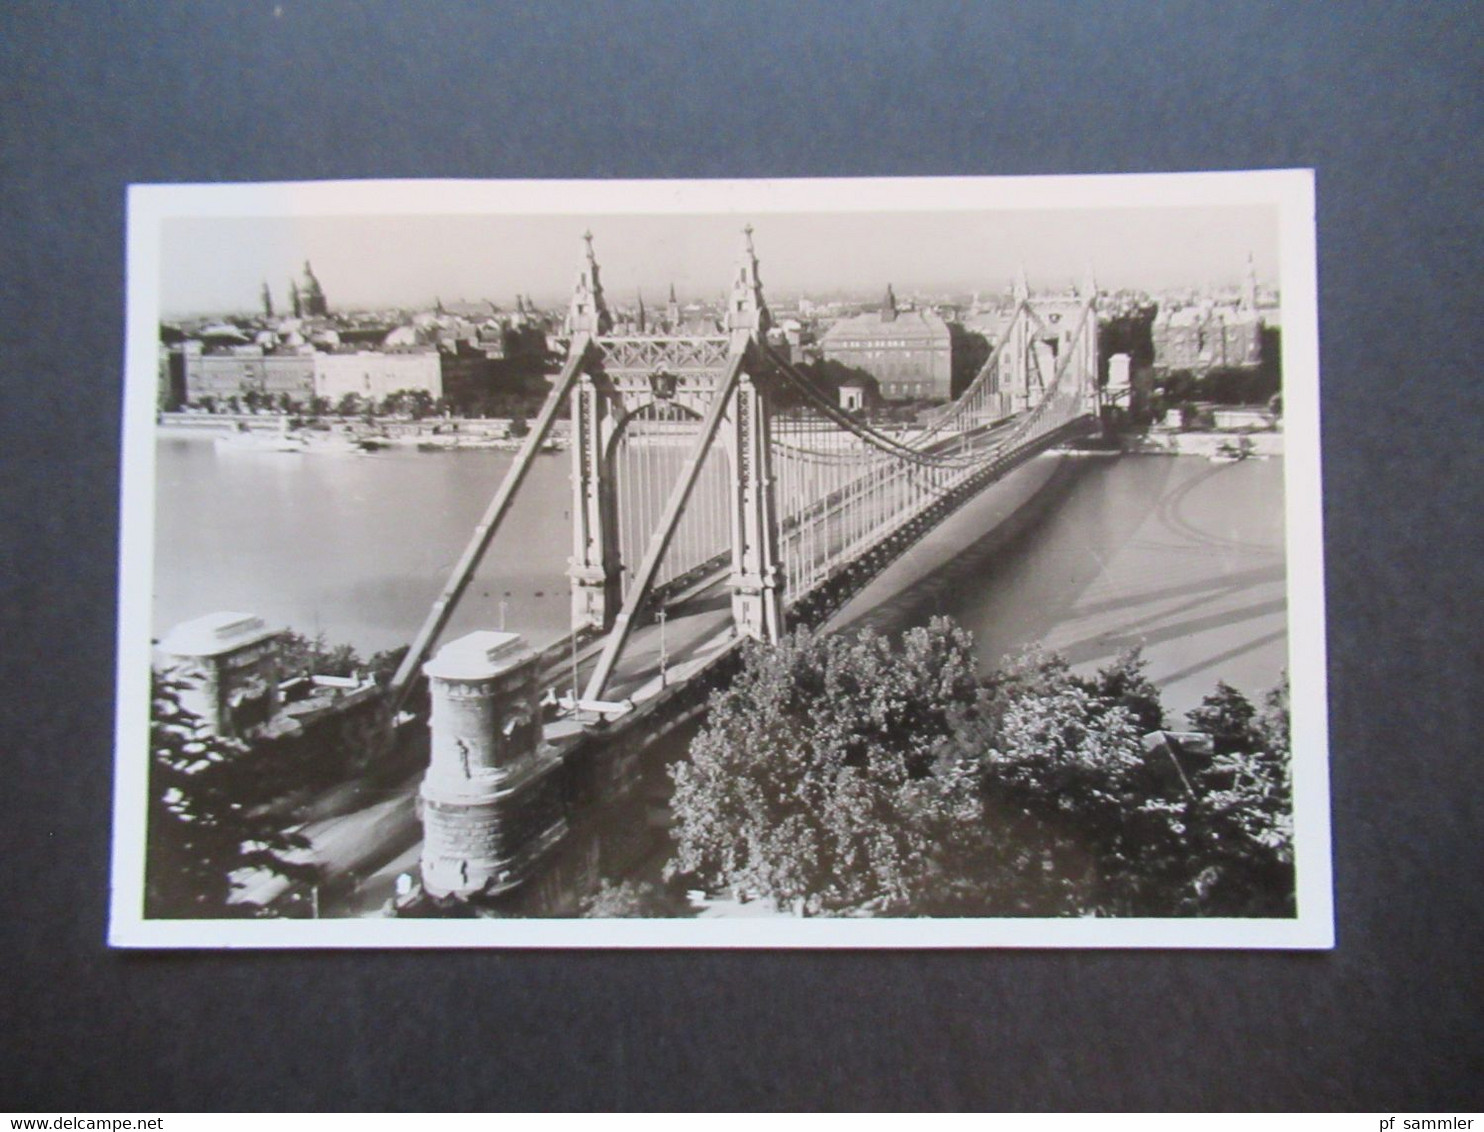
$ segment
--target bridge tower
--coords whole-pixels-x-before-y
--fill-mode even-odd
[[[1031,374],[1031,352],[1033,348],[1032,328],[1027,314],[1029,310],[1029,282],[1022,266],[1017,272],[1012,288],[1012,296],[1015,309],[1010,327],[1006,350],[1008,365],[1008,384],[1011,396],[1010,411],[1016,414],[1025,412],[1032,403]]]
[[[735,351],[743,356],[743,366],[730,413],[730,449],[733,454],[733,572],[731,578],[733,618],[738,635],[775,643],[783,633],[780,556],[777,511],[771,460],[771,417],[768,397],[751,372],[760,358],[760,344],[770,326],[770,314],[764,301],[750,224],[745,230],[745,242],[728,307],[727,324]]]
[[[573,568],[573,628],[606,630],[609,636],[587,687],[586,699],[599,699],[626,641],[655,593],[662,561],[675,537],[707,457],[719,449],[728,457],[728,520],[733,618],[739,635],[774,641],[783,631],[780,552],[772,470],[766,334],[771,324],[749,225],[726,299],[725,314],[715,334],[610,335],[589,309],[582,276],[572,309],[573,350],[578,349],[577,331],[590,332],[573,410],[574,491],[580,514]],[[689,454],[668,493],[639,563],[619,561],[615,531],[617,519],[614,452],[619,434],[645,412],[660,403],[684,409],[691,417]]]
[[[1075,363],[1078,373],[1085,376],[1085,381],[1078,385],[1088,411],[1100,416],[1101,396],[1098,385],[1098,287],[1092,265],[1088,264],[1078,291],[1086,324],[1082,332],[1075,336],[1072,347],[1076,354]]]
[[[600,369],[583,364],[570,398],[573,507],[573,552],[569,570],[572,586],[572,630],[608,630],[618,611],[621,595],[616,496],[612,476],[607,473],[606,453],[616,427],[614,392]],[[583,341],[607,334],[612,328],[593,249],[591,231],[584,234],[586,259],[574,287],[566,328],[576,344],[580,335]]]

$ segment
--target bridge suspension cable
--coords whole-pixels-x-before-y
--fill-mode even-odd
[[[781,629],[783,602],[792,605],[926,515],[930,523],[991,479],[1091,422],[1096,378],[1095,291],[1089,291],[1076,321],[1053,331],[1030,302],[1023,280],[1016,283],[1016,307],[985,362],[955,402],[928,422],[890,431],[851,415],[768,344],[768,323],[749,235],[723,335],[612,335],[592,255],[574,293],[567,360],[521,449],[391,682],[391,702],[395,713],[487,550],[564,403],[572,407],[574,468],[573,630],[608,633],[584,698],[598,700],[631,633],[648,610],[677,594],[693,593],[730,568],[736,630],[773,639]],[[792,409],[769,408],[769,386],[796,404]]]

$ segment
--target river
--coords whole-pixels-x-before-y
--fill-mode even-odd
[[[1198,457],[1044,457],[970,504],[888,572],[842,615],[841,622],[893,630],[944,613],[972,630],[985,668],[1035,641],[1064,654],[1080,671],[1092,670],[1130,645],[1141,645],[1172,713],[1186,712],[1222,679],[1256,696],[1275,683],[1287,662],[1281,458],[1216,465]],[[513,456],[504,452],[332,454],[219,451],[208,439],[162,437],[157,444],[157,496],[153,625],[157,636],[186,619],[224,608],[250,612],[309,635],[352,644],[364,654],[407,643],[420,623]],[[570,547],[569,456],[542,455],[446,635],[502,623],[539,646],[562,634],[569,616],[566,568]],[[1021,498],[1035,496],[1034,517],[1011,539],[1000,521]]]

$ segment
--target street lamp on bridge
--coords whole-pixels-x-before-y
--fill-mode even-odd
[[[662,602],[657,614],[657,618],[660,628],[659,655],[659,666],[660,686],[665,688],[667,679],[667,656],[665,627],[668,616],[667,606]]]

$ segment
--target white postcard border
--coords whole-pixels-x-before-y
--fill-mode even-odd
[[[958,948],[997,947],[1321,949],[1334,946],[1329,800],[1314,183],[1310,169],[1235,172],[973,178],[729,181],[388,181],[130,186],[128,203],[126,348],[121,473],[121,521],[110,945],[148,948],[576,947],[585,948]],[[155,468],[154,431],[162,228],[167,219],[186,217],[477,214],[718,213],[950,211],[1176,207],[1268,204],[1279,208],[1284,377],[1286,538],[1298,917],[1291,920],[1199,919],[978,919],[554,920],[149,920],[143,914]]]

